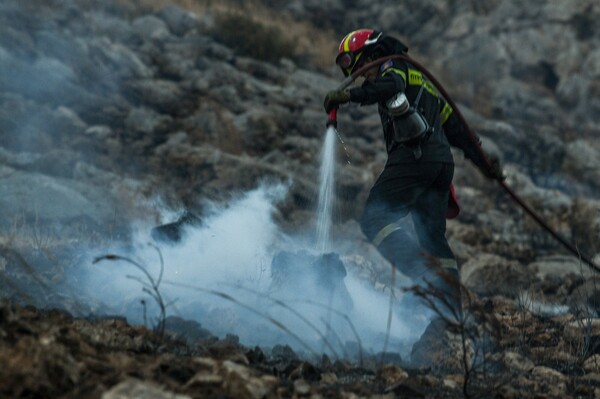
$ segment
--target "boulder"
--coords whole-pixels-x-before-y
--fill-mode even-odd
[[[570,256],[555,255],[551,256],[540,258],[526,266],[535,276],[537,278],[541,280],[548,278],[554,279],[555,278],[562,279],[571,274],[577,275],[586,278],[593,276],[595,273],[591,270],[579,260],[577,258]]]
[[[586,317],[596,317],[600,316],[600,277],[594,275],[589,278],[582,284],[574,288],[573,290],[567,299],[567,301],[572,311],[577,314],[580,314]]]
[[[125,88],[128,95],[137,103],[145,104],[160,113],[175,115],[187,114],[193,107],[186,99],[186,94],[179,85],[172,81],[161,79],[145,79],[143,80],[131,80],[126,83]]]
[[[173,120],[169,116],[160,114],[152,109],[144,107],[137,108],[133,108],[125,120],[125,127],[131,135],[139,137],[155,134],[166,131],[168,125]]]
[[[170,35],[169,29],[164,21],[157,17],[152,15],[145,15],[147,16],[140,17],[134,20],[132,24],[132,31],[142,40],[166,40]]]
[[[566,194],[558,190],[545,189],[536,185],[528,176],[520,172],[511,166],[507,166],[505,169],[507,176],[506,182],[522,198],[530,205],[539,211],[551,213],[564,213],[572,206],[573,202],[572,198]]]
[[[200,19],[197,15],[178,6],[171,4],[162,9],[158,14],[158,15],[166,24],[172,33],[177,36],[183,36],[191,30],[200,28],[203,26]]]
[[[600,181],[600,149],[595,144],[583,139],[579,139],[567,144],[566,149],[566,155],[564,160],[563,167],[571,173],[577,176],[581,179],[591,183]]]
[[[514,370],[518,372],[525,373],[530,373],[534,369],[535,365],[532,360],[518,353],[511,351],[503,353],[503,362],[510,370]]]
[[[191,396],[176,394],[166,390],[153,383],[132,379],[128,379],[107,390],[102,394],[101,399],[140,399],[144,398],[151,399],[191,399]]]
[[[353,309],[353,302],[343,280],[347,274],[344,264],[337,253],[327,253],[316,255],[312,255],[305,251],[295,252],[281,251],[274,256],[271,265],[272,291],[280,296],[284,296],[288,299],[297,299],[292,296],[302,292],[302,298],[329,297],[329,306],[347,311]]]
[[[143,62],[139,54],[129,47],[117,41],[111,41],[105,37],[90,39],[89,43],[90,51],[99,62],[94,64],[94,69],[87,71],[89,79],[97,78],[104,84],[118,84],[121,79],[140,78],[150,78],[153,74],[152,68]]]
[[[525,267],[517,262],[506,259],[496,255],[488,254],[479,254],[473,259],[468,260],[461,268],[460,272],[461,276],[461,281],[467,288],[480,295],[491,295],[500,294],[509,297],[516,297],[520,291],[526,289],[531,283],[531,274]]]
[[[259,399],[267,396],[273,389],[277,382],[276,377],[266,376],[262,377],[254,376],[251,370],[245,366],[234,363],[230,361],[224,361],[219,370],[219,375],[223,378],[225,391],[232,397],[243,399]]]

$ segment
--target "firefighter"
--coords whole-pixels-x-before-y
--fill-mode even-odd
[[[457,284],[447,284],[447,277],[458,280],[457,262],[445,236],[447,216],[457,216],[458,210],[452,187],[454,168],[450,145],[457,147],[489,178],[504,179],[499,161],[494,158],[490,167],[480,153],[479,143],[471,140],[450,106],[422,72],[405,60],[391,60],[365,71],[363,84],[359,87],[328,92],[324,104],[326,113],[344,103],[352,102],[364,105],[377,103],[388,155],[386,165],[371,189],[360,222],[363,233],[378,249],[383,256],[403,273],[417,282],[427,281],[446,291],[456,306],[460,307],[460,294]],[[386,56],[406,53],[408,49],[403,43],[392,37],[370,29],[361,29],[347,34],[341,42],[336,62],[346,77],[370,61]],[[405,222],[412,218],[412,227]]]

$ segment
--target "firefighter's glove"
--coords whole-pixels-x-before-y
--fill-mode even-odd
[[[346,103],[350,101],[350,92],[347,90],[333,90],[328,93],[325,97],[324,104],[325,111],[328,113],[333,109],[338,107],[340,105]]]
[[[488,166],[482,170],[483,174],[488,178],[493,179],[500,181],[505,181],[506,177],[503,172],[502,167],[500,160],[496,157],[492,156],[493,157],[489,157],[489,166]]]

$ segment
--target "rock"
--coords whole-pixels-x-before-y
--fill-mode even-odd
[[[401,382],[409,377],[408,373],[401,368],[395,365],[385,365],[378,370],[377,375],[387,386],[397,384]]]
[[[298,299],[290,296],[290,294],[301,293],[310,297],[319,297],[326,295],[329,301],[329,306],[346,311],[353,309],[353,301],[344,282],[346,271],[344,264],[336,253],[325,253],[317,255],[312,255],[305,251],[295,252],[281,251],[274,256],[271,265],[272,288],[273,292],[285,295],[287,299]]]
[[[126,89],[130,95],[140,102],[148,105],[160,113],[170,114],[175,115],[188,114],[191,106],[186,104],[185,96],[179,85],[171,81],[159,79],[145,79],[143,80],[131,80],[126,85]]]
[[[454,379],[449,378],[445,378],[442,382],[443,386],[452,390],[457,390],[462,388],[461,384],[459,382]]]
[[[21,60],[13,57],[0,48],[0,84],[3,91],[18,93],[31,99],[53,105],[65,104],[72,105],[73,101],[89,101],[90,95],[82,88],[77,85],[77,77],[73,67],[53,58],[43,56],[37,57],[30,57],[26,60]]]
[[[579,260],[574,257],[557,255],[537,259],[535,262],[530,263],[527,267],[535,276],[541,280],[548,278],[563,278],[570,274],[577,275],[586,278],[593,276],[594,272],[582,264]]]
[[[564,168],[575,174],[581,179],[583,179],[589,182],[597,182],[600,178],[600,150],[583,139],[579,139],[567,144],[566,151],[566,156],[563,165]]]
[[[565,79],[560,81],[556,89],[558,101],[565,107],[570,110],[574,109],[579,105],[588,89],[589,81],[581,75],[572,75]]]
[[[510,297],[515,297],[522,290],[528,287],[531,281],[531,277],[527,269],[518,263],[495,255],[487,254],[482,254],[468,261],[461,268],[461,282],[472,291],[481,295],[486,295],[501,294]]]
[[[0,147],[0,160],[4,165],[16,168],[23,169],[27,169],[32,168],[35,163],[39,161],[42,157],[42,155],[35,153],[23,152],[15,153],[11,151],[7,151],[4,147]],[[9,169],[5,169],[4,173],[9,173]]]
[[[170,316],[165,319],[165,330],[182,337],[191,345],[200,340],[211,338],[212,334],[206,329],[202,328],[201,324],[193,320],[186,320],[176,316]]]
[[[572,310],[573,311],[587,317],[597,317],[600,313],[600,277],[594,275],[586,279],[584,283],[574,289],[568,298],[568,302]]]
[[[234,123],[239,130],[245,134],[241,135],[241,145],[254,153],[261,153],[264,149],[263,143],[267,141],[272,143],[274,147],[282,147],[283,142],[280,144],[282,137],[280,128],[272,113],[265,110],[254,109],[235,117]]]
[[[421,387],[417,386],[409,380],[404,381],[386,388],[385,393],[394,393],[398,397],[406,397],[418,399],[426,398],[426,390]]]
[[[140,135],[149,135],[166,130],[168,125],[171,123],[172,119],[168,116],[160,114],[148,108],[142,107],[132,109],[125,121],[125,127],[133,133],[136,133]]]
[[[579,311],[583,314],[575,320],[570,322],[566,325],[565,332],[566,339],[570,340],[573,342],[587,342],[593,345],[600,345],[596,343],[600,341],[600,319],[586,314],[585,308],[583,311]]]
[[[566,391],[565,382],[569,379],[565,375],[554,369],[548,367],[540,366],[535,366],[531,371],[531,375],[547,380],[552,381],[561,385],[561,391]]]
[[[202,372],[195,374],[186,384],[184,388],[193,390],[204,389],[210,387],[220,388],[223,384],[223,378],[219,375]]]
[[[582,67],[586,74],[590,79],[595,80],[600,79],[600,51],[597,49],[590,51]]]
[[[531,372],[534,369],[535,365],[530,359],[523,356],[515,352],[505,352],[503,355],[503,362],[509,369],[527,373]]]
[[[261,378],[253,376],[251,370],[244,366],[228,361],[222,363],[219,372],[224,381],[224,387],[227,393],[232,397],[243,399],[260,399],[266,396],[272,390],[276,383],[276,379],[271,377],[265,377]]]
[[[528,392],[534,391],[545,397],[566,397],[569,390],[568,386],[569,378],[556,370],[548,367],[540,366],[536,366],[531,370],[529,374],[520,374],[516,382],[513,378],[512,385],[513,387],[517,387]],[[522,393],[517,397],[524,397],[525,393],[523,390]],[[515,395],[514,391],[511,395]]]
[[[298,379],[293,382],[294,387],[294,392],[299,395],[307,395],[309,394],[311,390],[311,386],[310,385],[306,380],[302,379]]]
[[[75,134],[80,134],[86,130],[87,126],[85,122],[73,110],[63,106],[59,106],[55,112],[55,118],[60,130],[60,134],[67,136],[71,136]]]
[[[234,61],[235,67],[244,72],[261,81],[277,84],[278,86],[283,84],[286,80],[287,76],[281,69],[271,64],[262,62],[252,58],[246,57],[236,57]],[[255,89],[271,90],[274,91],[278,89],[281,90],[281,87],[271,87],[262,85],[257,82],[252,82],[256,85]],[[262,90],[256,90],[260,92]]]
[[[173,41],[169,41],[159,48],[153,48],[150,55],[159,69],[158,72],[163,79],[172,79],[178,81],[182,88],[191,89],[202,91],[201,87],[195,87],[193,83],[196,79],[205,84],[209,82],[202,78],[202,73],[197,69],[196,64],[197,59],[201,56],[203,49],[206,45],[206,41],[202,37],[192,36]]]
[[[120,383],[103,393],[101,397],[103,399],[191,399],[191,396],[176,394],[165,390],[151,383],[132,379],[128,379]]]
[[[113,130],[109,126],[103,125],[95,125],[91,126],[85,130],[84,134],[90,136],[95,140],[103,141],[109,138],[114,136]]]
[[[275,345],[272,350],[271,353],[272,357],[279,360],[299,360],[298,356],[289,345]]]
[[[507,183],[530,205],[545,212],[550,212],[563,213],[572,206],[573,200],[567,195],[557,190],[547,190],[537,186],[525,175],[510,167],[506,167]]]
[[[176,5],[171,4],[162,9],[157,15],[162,18],[172,33],[178,36],[183,36],[191,30],[202,27],[201,22],[196,14],[183,9]]]
[[[85,22],[88,29],[83,29],[83,34],[87,34],[89,29],[94,37],[105,37],[114,42],[121,42],[129,44],[135,42],[134,38],[134,34],[131,28],[131,24],[129,20],[124,18],[124,15],[115,14],[109,15],[105,12],[85,13]]]
[[[328,373],[322,373],[321,376],[321,383],[326,385],[330,385],[335,384],[338,382],[338,379],[336,374],[332,372]]]
[[[167,26],[165,22],[157,17],[150,15],[135,19],[132,24],[132,29],[135,34],[141,39],[146,40],[164,40],[168,38],[170,34]]]
[[[456,371],[463,369],[462,360],[463,349],[467,351],[467,357],[472,356],[472,349],[467,341],[465,349],[456,340],[457,336],[449,331],[445,321],[438,317],[434,317],[419,339],[412,347],[410,360],[411,364],[417,367],[434,367],[438,370],[445,371]]]
[[[588,373],[600,373],[600,354],[594,354],[585,360],[583,364],[583,369]]]
[[[552,364],[551,362],[561,365],[561,369],[565,374],[570,375],[569,371],[576,372],[581,372],[577,365],[579,361],[578,356],[572,354],[568,352],[568,349],[559,350],[557,346],[541,346],[537,347],[533,347],[529,349],[530,356],[534,361],[534,363],[541,364]],[[547,345],[552,342],[547,340],[540,343],[543,345]]]
[[[90,71],[90,78],[95,77],[102,79],[108,76],[113,76],[116,80],[111,80],[103,83],[110,83],[117,84],[120,79],[130,79],[135,78],[142,79],[152,77],[152,69],[143,62],[138,54],[128,47],[118,42],[111,41],[104,37],[90,41],[90,52],[94,53],[102,62],[94,65],[94,69]]]

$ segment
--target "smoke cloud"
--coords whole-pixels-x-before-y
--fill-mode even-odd
[[[340,357],[357,357],[361,347],[366,354],[383,351],[390,307],[390,291],[376,291],[372,285],[351,274],[343,279],[350,301],[337,291],[325,290],[317,284],[310,287],[300,281],[303,270],[284,275],[287,281],[274,281],[271,268],[274,257],[283,250],[318,255],[307,243],[314,242],[314,237],[291,236],[282,232],[273,220],[277,202],[284,199],[289,187],[281,182],[263,185],[224,204],[212,204],[202,216],[200,224],[186,227],[181,241],[176,244],[152,243],[149,233],[151,225],[138,225],[132,248],[112,249],[116,254],[129,257],[146,266],[151,275],[157,277],[161,271],[157,246],[164,260],[164,275],[160,290],[165,302],[172,303],[166,314],[195,320],[216,335],[237,334],[243,344],[270,347],[276,344],[288,344],[301,352],[326,353]],[[82,292],[95,293],[96,298],[116,313],[126,315],[131,322],[144,323],[141,299],[146,301],[148,316],[156,316],[159,311],[134,277],[144,278],[136,268],[125,262],[103,262],[85,266],[79,279]],[[411,314],[414,305],[407,302],[401,308],[396,301],[393,308],[388,351],[405,353],[422,332],[428,317]],[[348,243],[336,242],[338,248],[349,248]],[[401,297],[403,293],[396,289],[395,296]],[[273,320],[283,325],[286,329],[279,328]],[[294,265],[301,269],[310,265]],[[165,210],[166,215],[173,216],[172,212]]]

